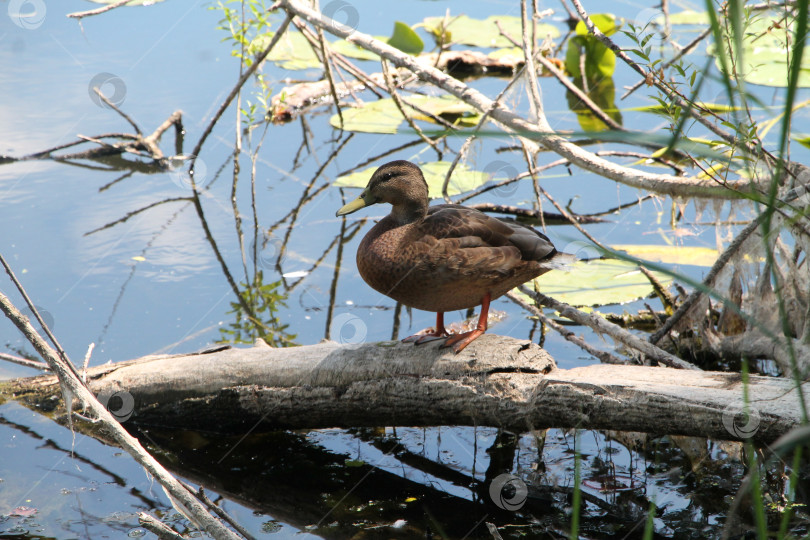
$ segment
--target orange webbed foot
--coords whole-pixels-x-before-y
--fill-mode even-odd
[[[419,332],[402,340],[403,343],[413,342],[416,345],[418,345],[445,338],[449,336],[444,326],[443,319],[443,312],[437,312],[437,321],[435,327],[426,329]]]
[[[440,348],[447,348],[452,347],[455,353],[457,354],[462,351],[465,347],[481,335],[485,334],[485,330],[480,329],[476,329],[471,331],[457,334],[455,334],[447,338]]]

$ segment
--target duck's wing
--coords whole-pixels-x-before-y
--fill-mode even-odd
[[[428,214],[419,227],[421,233],[432,236],[438,240],[461,240],[459,248],[494,248],[501,252],[504,247],[515,256],[517,261],[543,261],[551,258],[558,253],[549,238],[532,228],[513,221],[502,220],[490,216],[479,211],[458,205],[437,205],[429,209]]]

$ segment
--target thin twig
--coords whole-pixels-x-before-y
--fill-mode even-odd
[[[107,98],[101,91],[99,87],[93,87],[93,91],[98,95],[100,99],[112,109],[125,119],[126,121],[132,125],[138,135],[142,135],[141,131],[139,127],[130,116],[125,113],[116,105]]]
[[[538,292],[529,289],[524,285],[520,285],[519,290],[532,298],[541,305],[557,310],[561,315],[578,323],[592,328],[595,332],[606,334],[630,348],[639,352],[652,360],[673,368],[699,370],[700,368],[665,351],[640,338],[617,325],[609,322],[602,317],[595,313],[586,313]]]
[[[20,282],[18,280],[15,274],[2,255],[0,253],[0,263],[4,268],[13,283],[45,333],[48,337],[58,353],[60,358],[66,363],[73,375],[78,376],[74,366],[69,360],[64,350],[43,319]]]
[[[560,324],[544,314],[541,310],[534,305],[528,303],[521,297],[510,291],[505,296],[512,301],[530,312],[539,318],[542,323],[550,327],[559,333],[562,337],[586,351],[586,352],[599,359],[603,363],[624,365],[629,364],[632,362],[620,358],[607,351],[600,350],[592,346],[583,338],[577,335],[571,330]]]
[[[0,352],[0,360],[6,361],[26,367],[42,370],[50,371],[50,367],[46,363],[38,361],[28,359],[20,357],[5,353]]]
[[[715,280],[726,265],[739,250],[748,238],[761,224],[764,219],[765,213],[761,214],[740,232],[723,253],[719,256],[702,282],[706,288],[712,288]],[[690,294],[660,329],[650,336],[649,341],[653,344],[657,344],[694,306],[704,293],[702,289],[697,289]]]
[[[203,132],[192,152],[192,159],[191,170],[193,171],[194,162],[199,154],[204,143],[223,114],[235,98],[245,83],[256,71],[282,37],[287,29],[293,17],[288,14],[277,30],[267,47],[255,58],[253,63],[242,75],[221,105]],[[192,183],[195,182],[191,173]]]
[[[78,19],[80,20],[85,17],[91,16],[103,13],[122,6],[128,3],[133,0],[121,0],[95,9],[79,12],[68,13],[65,17]]]
[[[81,381],[71,363],[62,359],[56,351],[47,344],[30,323],[17,309],[4,294],[0,293],[0,309],[26,337],[58,377],[61,386],[66,389],[64,393],[69,393],[76,397],[98,420],[112,436],[113,440],[132,456],[175,498],[184,506],[194,521],[200,524],[202,529],[216,538],[239,540],[234,533],[206,511],[205,507],[172,476],[157,460],[144,450],[138,439],[129,434]],[[69,417],[73,412],[68,410]]]
[[[492,111],[499,106],[507,91],[519,80],[521,71],[519,71],[501,91],[492,103],[490,108],[483,114],[474,128],[472,133],[465,141],[450,166],[445,176],[442,186],[442,196],[446,202],[453,203],[448,194],[449,181],[452,174],[459,161],[464,157],[473,141],[477,138],[477,134],[489,118]],[[456,201],[457,204],[461,201]]]
[[[382,71],[388,92],[400,113],[408,124],[426,144],[433,148],[437,155],[440,162],[442,158],[442,152],[434,141],[426,136],[419,126],[415,122],[411,116],[405,111],[405,105],[402,100],[397,91],[386,60],[381,58]]]

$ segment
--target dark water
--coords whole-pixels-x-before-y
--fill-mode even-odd
[[[226,510],[258,537],[349,537],[362,530],[368,538],[435,535],[489,537],[483,523],[514,524],[501,534],[555,537],[569,525],[574,474],[574,433],[550,429],[543,444],[532,434],[513,439],[490,428],[441,428],[260,434],[240,441],[198,433],[142,432],[142,440],[184,478],[210,487]],[[161,200],[189,196],[183,175],[147,170],[128,157],[97,162],[26,161],[0,166],[0,251],[15,269],[37,306],[46,312],[65,350],[77,363],[95,342],[91,366],[156,353],[194,351],[226,338],[234,295],[193,207],[185,200],[162,204],[117,225],[88,234],[136,210]],[[190,151],[239,75],[239,66],[217,25],[222,14],[206,2],[166,2],[145,8],[124,8],[76,23],[63,15],[92,5],[47,3],[42,20],[0,15],[0,155],[22,156],[87,136],[133,129],[88,92],[93,80],[148,133],[176,110],[183,110],[184,152]],[[308,116],[311,149],[294,162],[303,141],[300,123],[269,126],[256,161],[256,222],[273,232],[259,244],[256,266],[286,299],[275,315],[296,344],[312,344],[325,338],[355,340],[335,321],[358,320],[367,342],[391,338],[394,303],[369,289],[355,272],[354,252],[370,221],[343,248],[343,263],[332,295],[340,221],[332,216],[342,202],[340,190],[320,187],[365,159],[413,139],[409,136],[354,135],[308,189],[322,165],[347,139],[328,126],[329,111]],[[161,488],[125,453],[69,431],[15,403],[0,404],[0,537],[107,538],[140,537],[136,513],[147,510],[182,530],[189,525],[172,508]],[[586,502],[581,531],[593,537],[640,537],[651,502],[658,508],[653,524],[657,535],[696,538],[716,535],[743,472],[736,445],[669,437],[642,439],[584,431],[579,435]],[[249,156],[243,155],[236,210],[243,221],[245,260],[240,247],[231,200],[236,111],[229,109],[198,156],[197,181],[207,189],[203,201],[208,227],[236,283],[252,277],[253,212],[250,201]],[[671,244],[711,247],[732,228],[697,225],[715,219],[711,211],[690,204],[677,230],[670,226],[671,201],[662,198],[635,206],[588,230],[605,243]],[[597,212],[638,199],[639,192],[577,170],[552,170],[542,185],[579,213]],[[386,34],[395,19],[414,24],[424,16],[444,14],[445,4],[353,2],[361,16],[359,30]],[[531,484],[528,512],[513,514],[493,506],[486,487],[502,471],[512,471]],[[556,130],[579,130],[557,83],[543,86],[548,117]],[[521,338],[532,336],[533,322],[503,298],[492,305],[508,315],[493,331]],[[593,360],[553,333],[543,343],[562,368],[591,364]],[[517,12],[512,2],[454,3],[449,9],[475,16]],[[32,352],[10,323],[0,320],[3,351]],[[401,316],[401,336],[432,324],[432,314],[417,311]],[[318,75],[266,67],[275,91],[294,80]],[[490,163],[506,139],[474,147],[474,162]],[[649,130],[662,122],[655,117],[625,114],[627,128]],[[571,227],[554,227],[549,234],[563,249],[579,237]],[[0,379],[32,375],[34,370],[0,362]],[[417,145],[392,157],[429,161],[435,157]],[[720,205],[722,218],[750,216],[750,208]],[[474,85],[493,96],[505,82],[483,79]],[[629,18],[644,7],[624,2],[610,7]],[[510,196],[510,203],[534,198],[528,183]],[[247,153],[262,139],[262,126],[242,141]],[[630,71],[619,65],[616,87],[636,81]],[[172,129],[161,140],[165,153],[175,152]],[[706,268],[681,266],[677,269],[699,279]],[[638,92],[622,108],[649,104]],[[633,312],[642,305],[638,302],[605,310]],[[385,211],[375,207],[359,218],[376,217]],[[1,290],[22,305],[6,281]],[[481,199],[503,204],[496,194]],[[621,484],[605,489],[608,477]],[[301,206],[302,196],[318,191]]]

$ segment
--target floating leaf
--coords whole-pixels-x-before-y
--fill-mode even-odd
[[[518,16],[494,15],[484,19],[474,19],[464,15],[454,17],[450,17],[446,29],[451,32],[452,42],[472,46],[491,48],[513,47],[513,43],[501,35],[498,25],[509,35],[519,42],[522,34],[521,20]],[[427,31],[435,35],[439,33],[441,26],[445,21],[445,17],[427,17],[421,23]],[[537,36],[541,39],[548,35],[553,38],[559,37],[559,30],[551,24],[537,24]]]
[[[331,43],[333,51],[344,56],[362,60],[366,60],[375,61],[379,60],[379,56],[374,53],[345,40],[341,39]],[[385,38],[381,38],[378,36],[374,36],[378,39],[385,41]]]
[[[589,15],[589,17],[592,22],[601,32],[607,36],[614,34],[618,29],[619,27],[616,16],[612,14],[600,13]],[[577,23],[575,31],[578,36],[586,36],[591,35],[586,24],[581,20]]]
[[[299,32],[285,32],[285,33],[268,56],[268,60],[278,64],[282,68],[290,70],[298,70],[320,68],[321,64],[305,37]],[[260,53],[268,46],[274,34],[270,32],[256,37],[250,44],[248,48],[248,54],[254,56]]]
[[[686,265],[705,266],[709,267],[713,265],[719,256],[718,250],[712,248],[702,247],[659,245],[640,245],[622,244],[610,246],[616,250],[625,252],[631,256],[657,263]]]
[[[707,25],[710,23],[708,15],[705,11],[698,12],[691,10],[684,10],[670,15],[669,20],[670,24],[675,25]],[[664,18],[663,15],[655,19],[655,23],[662,27],[664,23]]]
[[[572,265],[569,272],[558,271],[545,274],[533,280],[539,291],[560,301],[575,306],[598,306],[627,303],[647,296],[653,293],[653,288],[646,276],[639,270],[637,265],[629,262],[612,259],[599,259],[590,261],[578,261]],[[653,272],[653,274],[665,287],[673,281],[671,277],[661,273]]]
[[[735,70],[748,82],[752,84],[775,87],[787,87],[788,71],[791,49],[796,38],[794,28],[788,25],[783,17],[772,17],[762,16],[751,20],[746,27],[743,39],[742,66],[735,66]],[[806,46],[803,52],[798,83],[798,87],[810,87],[810,46]],[[707,53],[715,55],[718,69],[722,67],[713,44]]]
[[[462,163],[459,163],[454,170],[448,185],[448,195],[455,195],[474,190],[492,180],[499,180],[484,172],[471,170]],[[429,198],[438,198],[442,196],[442,187],[451,163],[444,161],[442,162],[431,162],[420,164],[421,169],[429,186]],[[338,178],[333,185],[337,187],[344,187],[365,188],[377,166],[373,166]]]
[[[504,48],[501,48],[491,52],[486,56],[495,60],[502,60],[512,58],[517,58],[521,63],[524,59],[524,55],[523,50],[519,47],[508,47]]]
[[[567,72],[575,78],[582,77],[580,65],[580,58],[584,53],[585,59],[585,68],[587,80],[595,82],[605,77],[612,77],[615,67],[616,60],[615,53],[594,36],[590,34],[586,25],[581,20],[576,27],[576,36],[569,40],[569,45],[566,51],[565,66]],[[606,35],[611,35],[617,31],[619,27],[615,16],[611,14],[594,14],[589,17],[597,28]]]
[[[404,120],[401,114],[392,99],[388,98],[366,103],[359,107],[342,109],[343,123],[343,129],[349,131],[386,134],[395,134],[399,126]],[[340,117],[336,114],[330,118],[330,124],[337,129],[341,129]]]
[[[343,109],[343,130],[371,133],[394,134],[404,121],[402,115],[391,97],[371,102],[365,103],[359,107]],[[465,127],[477,124],[480,117],[475,109],[454,97],[445,95],[440,97],[426,96],[403,96],[404,102],[412,104],[433,115],[441,117],[457,126]],[[433,121],[430,117],[420,113],[406,105],[405,110],[409,117],[416,120]],[[340,129],[340,117],[336,114],[330,118],[330,124],[336,128]]]
[[[394,24],[394,29],[391,37],[387,40],[388,44],[408,54],[417,55],[421,53],[424,48],[424,43],[417,33],[409,26],[402,22],[396,21]]]

